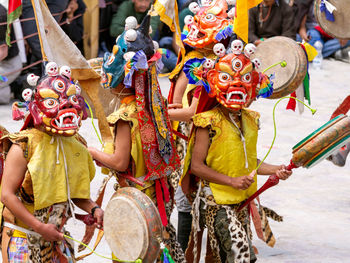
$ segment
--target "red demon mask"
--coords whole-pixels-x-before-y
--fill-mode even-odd
[[[61,75],[57,74],[58,75],[47,75],[40,79],[36,88],[33,100],[29,103],[29,107],[30,114],[33,119],[35,127],[44,127],[48,133],[66,136],[71,136],[75,134],[81,125],[81,120],[83,116],[83,108],[82,104],[79,100],[80,95],[75,84],[71,83],[69,79]]]
[[[210,87],[209,97],[215,97],[223,105],[228,108],[239,110],[244,107],[248,107],[258,94],[257,86],[259,83],[259,73],[255,70],[252,61],[243,54],[236,55],[232,53],[230,53],[219,59],[219,60],[215,65],[214,69],[209,70],[206,78]]]

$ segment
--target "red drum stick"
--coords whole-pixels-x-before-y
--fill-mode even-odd
[[[261,187],[251,196],[238,208],[237,212],[239,212],[247,205],[252,201],[258,196],[265,191],[270,188],[278,184],[279,182],[279,177],[275,174],[274,174],[270,176],[269,177],[263,186]],[[294,168],[298,168],[297,167],[292,161],[290,161],[290,164],[285,168],[290,171]]]

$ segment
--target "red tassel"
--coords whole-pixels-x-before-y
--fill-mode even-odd
[[[348,110],[349,112],[350,106],[350,95],[348,96],[344,99],[344,100],[333,113],[331,117],[331,119],[332,119],[341,114],[347,114]]]
[[[165,226],[169,223],[168,222],[165,209],[161,184],[159,181],[160,180],[155,180],[156,194],[157,203],[158,209],[161,219],[163,226]]]
[[[296,100],[292,98],[290,98],[286,108],[287,110],[289,109],[295,111],[296,107]],[[290,95],[295,98],[296,98],[296,92],[295,91]]]
[[[164,200],[166,203],[170,201],[170,195],[167,182],[166,181],[164,177],[160,179],[161,182],[164,195]]]

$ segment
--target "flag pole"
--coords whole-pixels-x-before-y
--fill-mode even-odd
[[[42,57],[43,61],[46,62],[48,61],[47,57],[44,51],[41,35],[41,34],[38,21],[36,10],[36,6],[34,0],[31,0],[31,1],[33,8],[35,17],[36,25],[37,27],[39,40],[41,49]]]

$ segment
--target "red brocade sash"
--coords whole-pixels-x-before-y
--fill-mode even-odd
[[[164,201],[169,203],[170,197],[167,179],[175,170],[179,168],[179,159],[177,155],[170,124],[167,113],[164,101],[159,88],[157,79],[155,66],[151,65],[149,69],[144,71],[137,71],[134,75],[136,99],[138,114],[138,119],[140,130],[143,154],[148,173],[146,174],[145,181],[150,180],[155,180],[157,204],[164,227],[168,223],[166,215]]]

